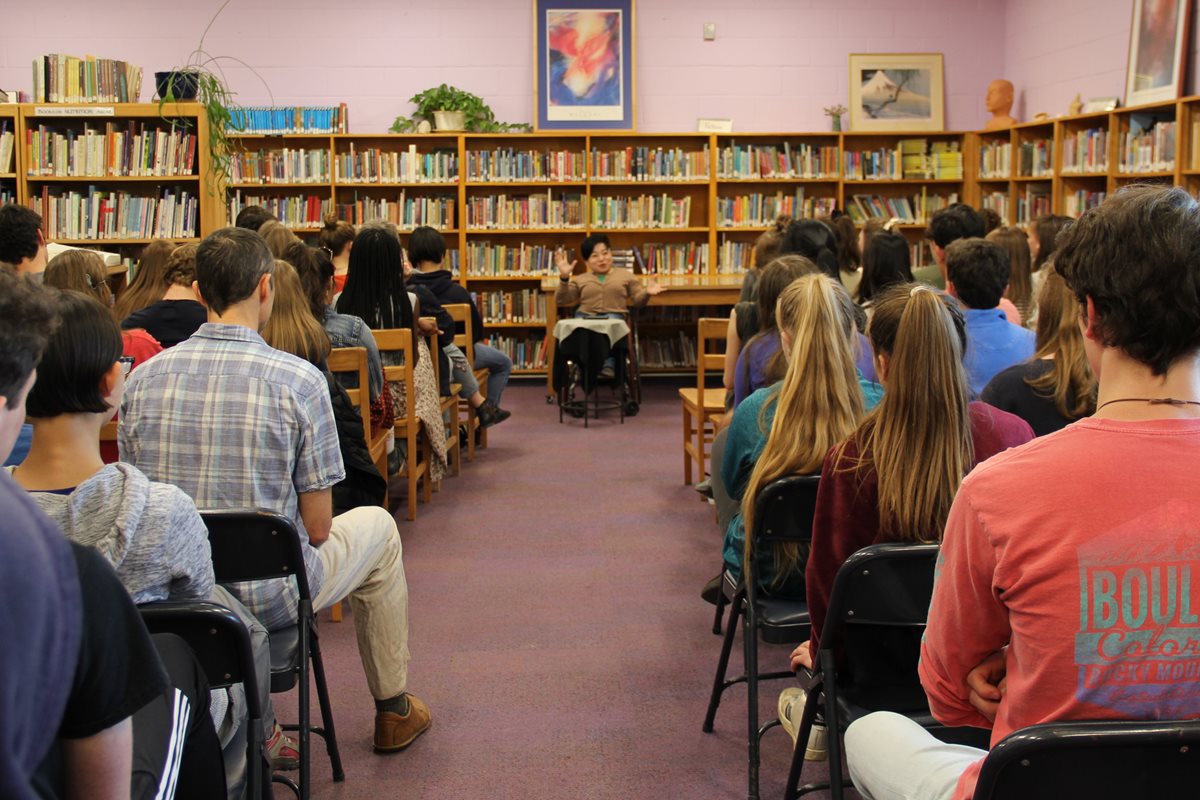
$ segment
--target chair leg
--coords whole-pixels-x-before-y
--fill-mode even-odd
[[[724,609],[728,602],[725,596],[723,582],[724,584],[724,577],[722,574],[722,584],[719,588],[719,593],[714,616],[713,631],[714,635],[721,635],[722,631],[721,627],[722,618]]]
[[[825,700],[824,705],[828,744],[830,787],[831,800],[843,800],[844,794],[843,782],[844,758],[841,741],[841,722],[839,718],[836,680],[830,679],[824,687]],[[827,665],[825,655],[829,651],[823,651],[821,663],[823,675],[835,675],[832,655],[829,655]]]
[[[687,405],[683,403],[682,419],[683,441],[683,456],[684,486],[692,485],[692,470],[691,459],[689,449],[691,442],[691,434],[690,427],[691,417]]]
[[[747,600],[747,609],[743,617],[743,632],[744,658],[747,687],[748,727],[748,800],[759,800],[759,778],[760,756],[758,720],[758,683],[756,613]]]
[[[695,422],[695,454],[697,465],[698,482],[702,482],[706,476],[706,461],[704,445],[704,437],[705,425],[703,409],[698,409],[697,416]]]
[[[338,783],[344,781],[345,777],[336,737],[334,722],[317,631],[313,629],[310,650],[314,679],[322,720],[322,728],[312,729],[323,737],[331,764],[333,780]]]
[[[300,666],[298,679],[299,689],[299,723],[298,738],[300,758],[300,773],[299,778],[300,800],[309,800],[311,788],[311,745],[309,663],[311,642],[310,638],[312,607],[306,603],[302,603],[299,612],[299,650]]]
[[[334,603],[331,609],[331,621],[335,623],[341,623],[343,620],[343,613],[342,602],[340,601]]]
[[[408,495],[407,500],[407,519],[415,522],[416,516],[417,494],[419,475],[417,464],[419,458],[416,432],[411,425],[406,433],[407,455],[407,462],[406,466]]]
[[[730,613],[726,625],[726,631],[718,663],[717,670],[703,727],[703,732],[712,732],[718,707],[724,690],[737,681],[726,681],[729,660],[738,626],[737,623],[742,613],[744,599],[740,591],[733,599],[730,605]]]
[[[815,721],[816,713],[820,703],[821,687],[820,682],[814,682],[809,688],[790,767],[784,796],[785,800],[796,800],[800,796],[799,783],[805,762],[805,754],[809,737]]]

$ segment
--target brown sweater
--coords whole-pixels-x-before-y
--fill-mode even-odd
[[[630,270],[613,267],[602,282],[591,272],[575,276],[567,283],[559,282],[555,300],[560,305],[569,305],[579,302],[580,310],[587,314],[612,313],[625,313],[628,307],[645,305],[650,296],[639,280]]]

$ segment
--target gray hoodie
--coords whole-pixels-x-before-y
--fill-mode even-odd
[[[73,541],[96,548],[113,566],[135,603],[165,600],[209,599],[215,584],[206,527],[190,498],[175,486],[151,481],[139,470],[126,462],[107,465],[67,495],[37,491],[29,493],[40,507]]]

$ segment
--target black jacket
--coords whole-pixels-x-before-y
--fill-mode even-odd
[[[441,306],[462,303],[468,304],[471,308],[473,341],[478,342],[485,338],[483,319],[470,293],[456,281],[448,270],[435,270],[428,272],[413,271],[406,279],[410,285],[424,287],[433,295]]]
[[[387,487],[387,482],[372,461],[365,440],[363,422],[357,408],[351,401],[345,390],[327,371],[325,375],[329,389],[346,477],[332,488],[334,515],[362,506],[382,506]]]

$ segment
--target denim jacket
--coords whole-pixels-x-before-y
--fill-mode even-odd
[[[382,368],[379,351],[371,331],[361,318],[356,316],[337,313],[332,306],[327,306],[325,311],[324,326],[333,347],[363,347],[367,350],[369,393],[373,403],[382,391]],[[357,388],[357,376],[340,376],[338,381],[348,388]]]

